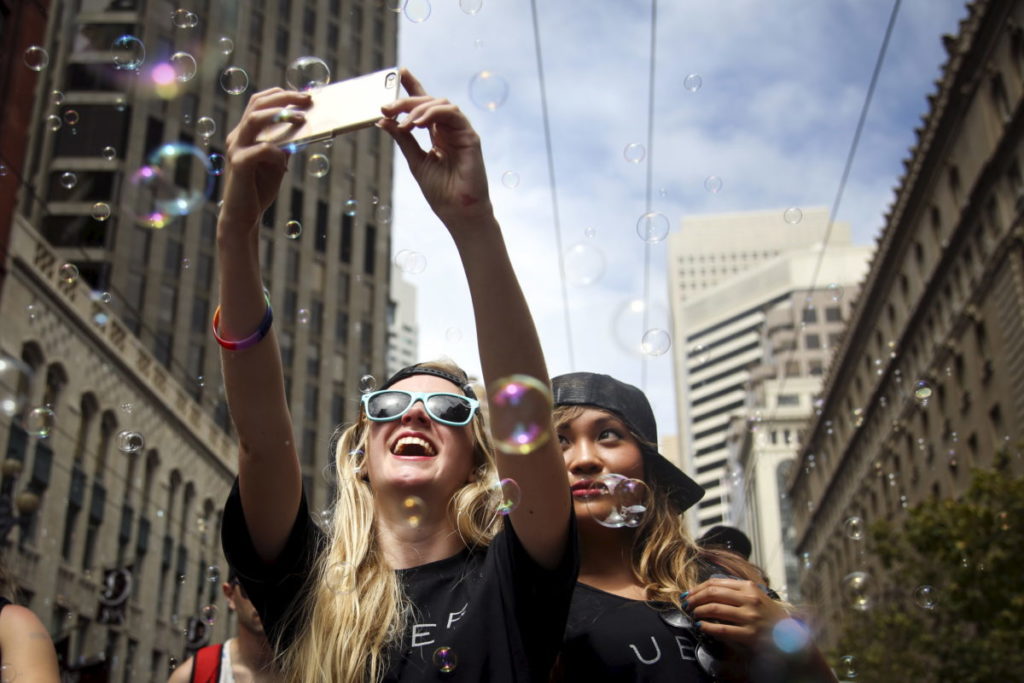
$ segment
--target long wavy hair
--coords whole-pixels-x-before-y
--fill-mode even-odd
[[[645,588],[647,600],[671,603],[681,609],[680,593],[691,590],[706,577],[707,570],[713,567],[738,577],[760,583],[765,582],[759,569],[734,553],[698,546],[688,531],[683,512],[673,503],[659,482],[648,479],[647,483],[652,493],[652,502],[642,522],[636,529],[631,551],[632,571],[639,584]],[[556,429],[562,428],[580,416],[590,406],[569,405],[555,407],[554,420]],[[642,450],[657,448],[630,429],[630,433]],[[593,408],[612,416],[621,421],[621,416],[595,406]]]
[[[356,423],[341,431],[334,451],[338,493],[329,515],[327,548],[316,557],[300,607],[291,612],[290,619],[297,636],[283,652],[277,647],[279,664],[289,683],[357,683],[380,680],[389,668],[389,659],[396,654],[413,609],[395,572],[383,554],[375,521],[374,495],[365,476],[370,421],[361,413]],[[447,509],[462,542],[469,548],[489,545],[500,526],[493,448],[480,410],[471,423],[475,477],[453,495]],[[465,379],[466,373],[448,360],[420,364],[440,369]]]

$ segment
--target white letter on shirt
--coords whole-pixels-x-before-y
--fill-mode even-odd
[[[456,621],[460,620],[465,614],[468,607],[468,603],[462,607],[458,612],[449,613],[449,616],[447,626],[446,628],[450,629],[451,625]]]
[[[682,659],[688,661],[697,661],[693,655],[694,651],[693,645],[688,640],[681,636],[675,636],[680,653]]]
[[[660,659],[660,649],[653,635],[651,636],[651,640],[655,647],[656,653],[653,659],[648,660],[643,658],[635,645],[631,644],[629,646],[634,652],[639,661],[645,664],[652,664],[658,662]]]
[[[435,642],[433,639],[429,640],[421,640],[421,638],[426,638],[430,636],[429,629],[437,625],[433,623],[427,623],[425,624],[415,624],[412,628],[412,634],[411,647],[419,647],[431,644]]]

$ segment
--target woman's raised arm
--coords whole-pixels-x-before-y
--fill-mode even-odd
[[[377,124],[392,135],[402,151],[428,203],[449,230],[458,249],[471,293],[484,378],[489,388],[498,379],[515,374],[526,374],[549,386],[549,378],[533,320],[508,257],[507,251],[490,200],[479,137],[461,109],[447,100],[431,97],[410,72],[402,69],[402,82],[410,96],[383,108],[386,119]],[[522,493],[521,503],[510,514],[514,528],[527,551],[541,566],[554,567],[563,557],[567,541],[571,505],[566,471],[552,425],[549,405],[542,415],[533,416],[547,432],[546,442],[527,455],[497,454],[499,476],[516,480]],[[413,128],[423,128],[430,132],[432,148],[424,151],[411,133]],[[492,423],[507,421],[504,407],[490,403]],[[405,117],[400,123],[396,117],[404,112]]]
[[[227,174],[217,231],[220,287],[220,307],[214,323],[223,347],[221,354],[227,400],[240,443],[239,460],[239,483],[243,510],[250,535],[260,558],[269,563],[275,560],[283,548],[295,518],[301,495],[301,472],[295,448],[279,349],[273,329],[269,298],[265,297],[259,261],[259,224],[263,211],[274,201],[287,166],[288,154],[273,144],[256,142],[256,135],[268,125],[286,119],[299,123],[303,118],[301,111],[284,107],[307,107],[311,101],[308,94],[274,88],[253,95],[238,125],[227,137]]]

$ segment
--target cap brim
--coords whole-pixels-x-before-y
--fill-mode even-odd
[[[680,512],[684,512],[702,499],[706,493],[705,489],[665,457],[653,450],[645,449],[644,453],[647,479],[666,492],[670,500],[678,507]]]

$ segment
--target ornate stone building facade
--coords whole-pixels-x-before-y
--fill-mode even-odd
[[[911,151],[851,322],[825,381],[821,411],[811,425],[789,488],[797,524],[797,550],[803,558],[803,595],[820,606],[828,643],[834,638],[844,611],[842,581],[851,571],[877,572],[865,556],[862,543],[843,533],[844,520],[856,516],[868,524],[878,518],[899,519],[904,509],[928,497],[955,497],[967,487],[971,468],[992,466],[996,451],[1008,449],[1014,473],[1024,472],[1024,462],[1016,449],[1024,432],[1024,184],[1021,168],[1024,161],[1024,2],[1017,0],[978,0],[971,4],[957,36],[944,37],[948,58]]]

